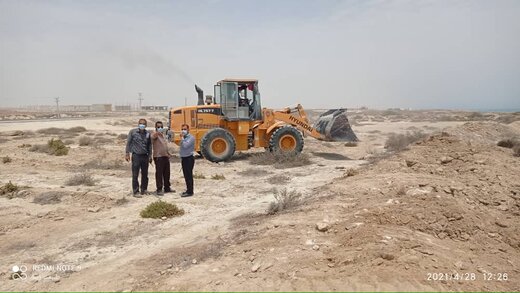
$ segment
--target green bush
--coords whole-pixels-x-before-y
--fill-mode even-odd
[[[59,156],[67,155],[69,150],[69,149],[61,140],[57,139],[52,139],[48,141],[48,145],[50,150],[50,154],[54,155]]]
[[[151,203],[144,209],[140,212],[140,216],[144,218],[158,218],[167,217],[167,218],[184,215],[184,210],[179,208],[174,204],[168,203],[160,200],[155,202]]]

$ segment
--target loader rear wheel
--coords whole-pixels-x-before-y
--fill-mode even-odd
[[[205,158],[212,162],[218,162],[225,161],[231,158],[235,151],[236,144],[233,135],[228,131],[222,128],[215,128],[210,130],[202,137],[201,142],[200,149],[203,156]]]
[[[275,130],[272,135],[269,142],[269,147],[270,151],[287,152],[291,152],[300,153],[303,148],[304,142],[302,134],[295,128],[291,126],[284,126]]]

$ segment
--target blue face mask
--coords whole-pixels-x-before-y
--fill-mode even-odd
[[[143,130],[147,127],[143,124],[139,124],[138,127],[139,129]]]
[[[165,130],[161,127],[156,129],[158,130],[157,131],[161,133]]]

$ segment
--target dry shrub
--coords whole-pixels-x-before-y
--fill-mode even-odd
[[[114,142],[113,139],[108,138],[104,137],[97,137],[95,140],[95,144],[98,145],[113,143]]]
[[[280,169],[298,167],[304,166],[312,164],[312,162],[309,157],[306,153],[302,153],[298,154],[293,152],[264,152],[262,153],[255,154],[250,157],[250,163],[254,165],[274,165],[275,168]]]
[[[505,139],[501,140],[497,143],[497,147],[498,146],[506,148],[513,148],[515,145],[520,144],[520,141],[516,139],[514,139],[508,138],[510,139]]]
[[[270,174],[271,173],[265,170],[253,168],[249,168],[247,169],[239,172],[236,174],[243,176],[250,176],[257,177],[264,176],[268,174]]]
[[[80,132],[84,132],[88,130],[85,127],[81,126],[75,126],[77,127],[73,127],[66,130],[66,132],[73,133]]]
[[[144,209],[140,212],[140,216],[144,218],[156,218],[154,219],[165,217],[169,218],[171,217],[180,216],[184,214],[184,210],[179,208],[174,204],[169,203],[159,200],[159,201],[151,203]]]
[[[83,164],[83,167],[89,169],[115,170],[124,169],[126,169],[124,162],[121,158],[117,158],[109,160],[107,160],[105,156],[101,156],[97,158],[89,161]]]
[[[33,202],[34,203],[42,205],[55,204],[57,204],[61,202],[61,198],[66,194],[62,192],[49,191],[40,194],[34,197]]]
[[[226,179],[224,175],[220,174],[216,174],[212,176],[211,179],[216,180],[224,180]]]
[[[3,195],[12,193],[16,192],[20,190],[20,188],[18,185],[14,184],[10,181],[9,182],[0,187],[0,195]]]
[[[274,194],[275,201],[271,202],[268,208],[267,213],[271,215],[275,214],[284,210],[292,208],[301,204],[301,194],[293,190],[289,192],[286,188]]]
[[[9,139],[4,138],[0,138],[0,143],[4,143],[9,141]]]
[[[18,148],[28,148],[32,146],[31,144],[24,144],[26,143],[23,144],[18,146]]]
[[[405,134],[391,134],[385,144],[385,150],[396,152],[401,151],[407,149],[409,145],[418,141],[425,138],[428,135],[420,131],[416,131],[412,132],[408,132]]]
[[[63,128],[57,128],[55,127],[40,129],[36,131],[38,133],[48,135],[70,134],[75,134],[81,132],[85,132],[86,128],[82,126],[78,126],[67,129]]]
[[[79,145],[82,146],[86,146],[93,145],[94,141],[91,137],[87,136],[81,136],[79,139]]]
[[[120,198],[115,201],[115,205],[119,206],[124,205],[130,201],[125,197],[122,198]]]
[[[205,175],[198,173],[194,173],[193,176],[194,179],[206,179]]]
[[[70,186],[80,186],[78,185],[95,186],[95,182],[91,174],[85,173],[80,173],[74,175],[65,182],[65,185]]]
[[[12,162],[12,159],[8,156],[6,156],[2,158],[3,163],[6,164]]]
[[[276,175],[269,178],[268,178],[267,182],[274,185],[283,184],[289,181],[290,179],[290,177],[286,175]]]
[[[74,140],[70,139],[66,139],[68,140],[64,140],[63,142],[65,145],[69,145],[74,144]]]
[[[126,134],[122,133],[124,134],[119,134],[117,137],[118,139],[125,140],[128,138],[128,134]]]
[[[67,155],[69,150],[69,149],[61,140],[57,139],[52,139],[48,141],[46,145],[35,145],[30,148],[30,151],[37,152],[41,152],[46,153],[52,155],[60,156]]]
[[[517,157],[520,157],[520,144],[516,144],[513,148],[513,155]]]
[[[350,168],[346,170],[344,174],[344,177],[351,177],[356,175],[360,172],[358,170],[353,168]]]
[[[356,142],[347,142],[343,145],[346,147],[355,147],[359,144]]]

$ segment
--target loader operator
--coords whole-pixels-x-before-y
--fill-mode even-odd
[[[147,119],[139,119],[137,128],[130,130],[127,140],[126,149],[126,155],[125,157],[126,161],[130,161],[130,153],[133,155],[131,156],[132,162],[132,181],[133,197],[141,197],[147,193],[148,181],[148,164],[152,162],[152,147],[150,134],[146,129]],[[141,187],[138,181],[139,171],[141,171]],[[139,194],[139,187],[141,188],[140,195]]]

